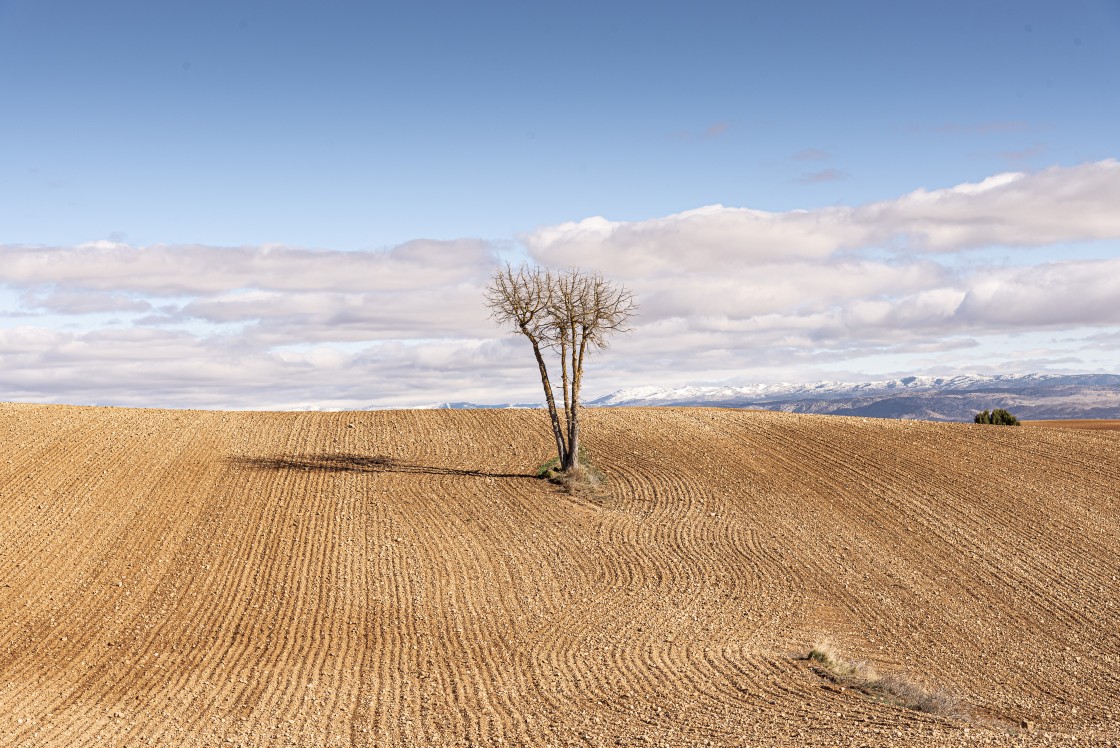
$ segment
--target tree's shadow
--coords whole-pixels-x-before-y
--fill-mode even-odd
[[[231,458],[231,462],[253,469],[268,470],[291,470],[313,472],[367,473],[395,473],[496,478],[535,479],[532,475],[520,473],[499,473],[475,470],[415,464],[380,455],[336,454],[324,453],[315,455]]]

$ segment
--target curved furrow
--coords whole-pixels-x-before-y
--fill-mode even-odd
[[[787,419],[796,423],[800,418],[760,413],[729,414],[725,425],[735,440],[748,448],[754,461],[747,474],[753,485],[751,496],[758,498],[751,505],[756,522],[770,530],[769,539],[778,557],[776,563],[790,579],[797,579],[788,592],[806,600],[798,616],[812,623],[810,630],[792,631],[793,635],[774,643],[790,651],[805,651],[815,637],[839,634],[857,625],[864,615],[864,602],[844,584],[833,581],[836,558],[829,548],[840,529],[833,525],[831,517],[836,513],[835,501],[841,490],[840,483],[830,470],[817,469],[819,455],[798,438],[800,431],[789,426]],[[812,599],[805,596],[806,586],[816,592]],[[815,515],[808,524],[802,518]],[[825,551],[805,553],[810,549]]]
[[[1014,558],[1014,542],[1007,542],[1006,532],[997,538],[983,537],[991,526],[1007,527],[1016,525],[1010,518],[1004,517],[994,522],[990,518],[977,520],[972,524],[977,535],[959,536],[960,527],[970,525],[955,516],[951,522],[945,522],[945,501],[942,497],[941,517],[935,518],[929,513],[927,526],[921,529],[913,527],[923,519],[921,510],[916,515],[913,509],[922,507],[922,500],[907,489],[897,490],[897,486],[928,486],[926,462],[922,462],[919,450],[909,449],[904,464],[884,464],[881,458],[876,460],[874,455],[860,454],[860,450],[843,444],[843,440],[836,440],[838,429],[832,432],[833,441],[841,443],[830,453],[836,458],[823,465],[830,473],[843,473],[850,464],[872,464],[875,470],[888,474],[885,484],[895,486],[894,492],[879,491],[877,487],[880,482],[870,482],[861,478],[856,479],[867,489],[854,495],[848,492],[848,499],[867,494],[878,510],[868,510],[869,524],[881,526],[892,509],[898,512],[898,523],[906,522],[905,535],[912,538],[939,534],[949,547],[949,553],[958,552],[963,556],[969,555],[962,552],[978,545],[1004,545],[1009,553],[1002,553],[990,564],[984,560],[974,564],[967,578],[961,578],[959,593],[968,595],[978,581],[987,578],[984,565],[1006,566],[1005,557]],[[880,615],[874,615],[874,606],[862,616],[871,629],[881,632],[899,628],[899,618],[905,616],[906,610],[880,607]],[[939,602],[928,597],[923,600],[906,599],[906,594],[902,593],[906,609],[920,609],[931,604],[936,608]],[[898,574],[891,572],[883,583],[906,588]],[[949,501],[950,505],[962,504],[969,506],[969,499],[964,495],[955,493]],[[945,453],[952,454],[952,448],[946,448],[945,433],[938,434],[939,448]],[[945,537],[938,529],[946,524],[954,528],[953,537]],[[1035,568],[1023,575],[1023,579],[1035,578],[1046,570]],[[945,553],[928,554],[929,546],[922,546],[914,560],[920,561],[922,552],[935,557]],[[976,629],[973,638],[976,642],[984,639],[983,629]],[[963,479],[948,482],[953,485],[971,485],[970,481]],[[852,508],[850,504],[843,507],[843,514],[850,517]],[[1046,598],[1038,599],[1039,607],[1049,608]],[[989,590],[976,598],[992,595],[994,588],[988,583]],[[1009,609],[1022,608],[1013,600],[1009,600]],[[903,556],[908,556],[905,549],[899,548],[894,552]],[[997,581],[1004,570],[991,573]],[[895,589],[890,596],[897,598],[900,593]],[[985,622],[977,621],[978,626],[987,626]],[[1082,622],[1074,619],[1074,625]],[[956,629],[961,630],[959,620]],[[867,449],[875,450],[873,444]],[[923,627],[930,628],[927,621]],[[881,541],[875,545],[883,546]],[[1021,684],[1026,686],[1025,678]]]
[[[846,556],[847,564],[876,559],[877,566],[864,572],[861,580],[850,580],[856,594],[850,595],[836,585],[831,585],[839,597],[847,597],[847,607],[852,611],[860,610],[860,618],[870,634],[888,623],[897,627],[899,611],[888,604],[905,596],[906,584],[897,571],[922,556],[926,549],[920,545],[914,553],[899,543],[899,525],[905,521],[909,537],[922,537],[924,531],[938,527],[931,512],[924,518],[930,521],[922,528],[923,512],[914,513],[915,506],[900,491],[883,491],[882,486],[910,485],[915,478],[889,465],[876,464],[875,459],[861,472],[850,471],[847,465],[866,465],[866,455],[851,454],[838,438],[839,445],[832,453],[835,459],[817,457],[824,475],[813,476],[823,484],[829,494],[845,497],[837,507],[829,498],[828,510],[846,518],[863,519],[846,530],[843,526],[829,528],[829,535],[836,538],[835,551]],[[857,543],[881,550],[889,550],[892,555],[861,559],[858,550],[852,547]],[[860,488],[844,490],[843,482],[833,476],[851,473],[849,482]],[[816,564],[813,576],[836,577],[822,564]],[[882,455],[873,445],[863,445],[875,456]],[[814,439],[810,434],[805,440],[811,443]]]
[[[999,588],[1016,589],[1016,597],[1022,598],[1024,588],[1053,568],[1077,568],[1084,553],[1084,545],[1072,551],[1067,543],[1047,537],[1035,538],[1037,523],[1044,519],[1037,515],[1033,518],[1015,506],[1000,506],[999,495],[1013,492],[1015,481],[1013,476],[1006,484],[997,483],[990,488],[986,486],[980,502],[976,502],[965,493],[939,490],[941,514],[936,524],[945,525],[945,511],[954,512],[952,526],[971,530],[961,539],[973,547],[995,548],[995,552],[980,557],[977,562],[981,578],[991,580],[991,588],[998,593]],[[1071,609],[1062,604],[1066,600],[1084,596],[1053,595],[1053,580],[1046,590],[1038,590],[1032,595],[1034,604],[1048,615],[1070,619],[1075,625],[1084,621],[1084,612]],[[1013,462],[1025,470],[1029,464],[1027,456],[1011,451],[1002,455],[998,461]],[[1057,537],[1076,533],[1077,523],[1063,523],[1059,520],[1051,523]],[[917,479],[913,483],[922,484],[929,470],[923,464],[904,465]],[[960,513],[959,507],[967,507],[978,503],[987,510],[974,519]],[[1081,580],[1093,579],[1093,570],[1081,569],[1076,577]],[[968,470],[953,485],[972,485]],[[1098,584],[1108,572],[1103,568],[1096,571]],[[913,506],[915,502],[907,492],[900,494]],[[1030,552],[1023,553],[1023,545],[1030,542]],[[1001,528],[998,534],[991,532],[993,527]]]
[[[523,574],[511,560],[516,556],[525,557],[532,553],[532,547],[519,537],[519,530],[532,526],[533,520],[517,503],[511,502],[502,512],[509,522],[471,522],[460,537],[466,550],[462,573],[454,576],[460,584],[448,591],[447,599],[460,613],[455,629],[447,632],[448,654],[453,659],[464,658],[476,683],[463,685],[468,692],[473,686],[482,715],[492,715],[492,724],[478,726],[477,739],[510,739],[529,730],[528,721],[521,714],[525,700],[535,694],[522,669],[514,666],[519,654],[518,644],[558,600],[551,564],[536,565],[532,575]],[[477,551],[487,546],[487,538],[503,552],[486,555]],[[551,589],[552,595],[541,596],[541,588]],[[505,501],[511,501],[513,492],[504,492]],[[484,493],[477,496],[484,501]]]
[[[417,742],[434,742],[459,733],[485,742],[519,730],[514,701],[502,696],[509,686],[499,685],[509,656],[490,630],[496,612],[508,622],[516,617],[516,576],[492,555],[478,552],[502,537],[493,523],[471,521],[492,511],[495,478],[482,475],[466,475],[458,479],[441,471],[466,470],[478,472],[478,466],[459,466],[430,446],[431,424],[421,415],[408,414],[409,429],[419,437],[413,443],[420,448],[405,456],[403,470],[421,469],[402,477],[404,484],[396,494],[397,506],[409,534],[401,539],[408,550],[407,577],[413,582],[419,640],[426,645],[420,657],[403,672],[412,673],[421,686],[411,698],[412,710],[406,719]],[[467,432],[444,434],[444,438],[459,444],[471,441]],[[445,498],[454,485],[458,486],[456,503],[450,506]],[[431,709],[431,701],[450,700],[448,709]],[[399,731],[399,725],[386,723],[385,730]]]
[[[335,473],[293,466],[265,467],[274,474],[279,486],[264,494],[281,505],[280,531],[271,535],[279,541],[260,545],[261,550],[253,559],[268,558],[268,575],[254,591],[261,604],[271,608],[267,619],[276,623],[267,633],[273,643],[268,662],[271,669],[285,674],[281,688],[273,688],[266,699],[254,703],[245,729],[250,732],[271,730],[287,736],[329,744],[343,743],[350,739],[350,713],[358,697],[350,673],[362,657],[363,639],[350,634],[360,627],[364,616],[361,605],[365,568],[364,504]],[[338,429],[338,414],[314,420],[320,429],[311,429],[303,423],[292,424],[292,435],[283,446],[283,455],[297,458],[312,451]],[[229,664],[235,671],[252,666],[254,659],[248,647],[239,650],[242,658]],[[269,507],[261,506],[261,517],[246,524],[268,524]],[[283,532],[290,523],[292,533]]]
[[[966,498],[958,494],[938,492],[936,501],[929,501],[907,489],[887,491],[880,490],[884,480],[870,481],[857,477],[866,489],[864,493],[873,501],[865,508],[866,516],[876,516],[875,525],[880,525],[894,514],[896,519],[889,531],[898,535],[903,521],[908,524],[907,530],[912,532],[914,524],[924,524],[934,532],[944,524],[945,513],[957,506],[971,506]],[[1010,517],[1002,517],[996,522],[981,513],[972,517],[960,516],[954,518],[955,537],[948,540],[963,544],[977,544],[974,538],[994,525],[1005,529],[1015,526]],[[902,464],[872,464],[874,472],[888,474],[887,485],[926,485],[924,463]],[[847,452],[842,449],[837,453],[850,459],[836,459],[826,466],[830,472],[843,473],[847,464],[865,464],[868,456]],[[1002,532],[1000,538],[984,539],[990,542],[1008,541],[1007,532]],[[961,527],[972,527],[972,532],[962,537],[958,534]],[[850,503],[844,510],[850,511]]]
[[[119,549],[111,544],[127,533],[128,526],[145,507],[130,494],[127,506],[119,507],[120,495],[109,494],[107,486],[128,475],[130,454],[125,446],[93,438],[100,428],[99,420],[86,418],[66,436],[80,443],[95,442],[100,446],[91,456],[90,450],[79,450],[86,459],[74,472],[75,476],[95,472],[96,478],[84,480],[71,479],[58,486],[46,484],[58,472],[37,468],[39,477],[34,483],[8,483],[7,494],[10,498],[2,547],[9,551],[2,554],[5,568],[1,584],[6,596],[36,610],[60,608],[60,596],[69,592],[71,600],[76,586],[104,583],[103,569],[90,569],[88,558],[114,558]],[[65,464],[64,448],[57,447],[32,450],[29,459],[46,466]],[[35,636],[34,631],[8,632],[22,637]],[[43,630],[53,628],[29,622],[32,629]],[[0,648],[10,650],[0,639]],[[29,469],[16,466],[16,472]],[[84,531],[92,525],[93,533]]]
[[[552,532],[557,523],[536,515],[539,502],[505,504],[524,489],[511,486],[496,495],[506,501],[494,501],[494,479],[467,475],[453,479],[482,490],[460,489],[456,505],[431,503],[432,513],[425,517],[412,517],[433,541],[430,548],[439,550],[431,565],[445,564],[443,571],[432,576],[453,582],[445,589],[437,589],[433,605],[445,606],[445,625],[433,635],[441,662],[460,664],[441,672],[442,681],[453,696],[459,712],[473,717],[465,726],[466,736],[474,740],[510,739],[530,731],[529,720],[518,715],[524,708],[525,695],[533,696],[534,686],[512,665],[517,653],[511,645],[557,601],[556,588],[545,597],[532,587],[548,579],[552,563],[537,565],[522,587],[521,577],[508,561],[511,555],[481,549],[522,549],[517,555],[531,558],[531,549],[544,533]],[[464,434],[453,434],[456,441],[465,441]],[[505,478],[506,484],[524,479]]]
[[[202,525],[193,528],[192,539],[198,543],[189,545],[180,556],[180,576],[164,589],[158,609],[171,611],[164,620],[178,621],[173,628],[161,626],[136,647],[165,655],[169,649],[174,659],[190,666],[178,670],[183,674],[168,690],[200,693],[191,705],[190,720],[178,723],[177,729],[199,737],[236,732],[248,719],[238,694],[251,690],[255,669],[245,669],[242,663],[247,651],[258,654],[256,632],[248,622],[241,628],[246,614],[252,619],[259,611],[265,591],[255,590],[254,580],[259,573],[252,570],[259,560],[252,551],[260,545],[255,539],[268,534],[266,517],[269,513],[264,503],[240,503],[236,492],[219,491]],[[160,683],[126,683],[126,689],[141,690],[152,687],[154,703],[168,700]],[[278,560],[282,569],[293,560],[285,556]],[[268,496],[267,490],[248,496]],[[227,719],[230,713],[239,713],[236,720]],[[223,716],[215,718],[215,711],[221,711]]]
[[[852,570],[869,560],[851,552],[858,539],[876,535],[883,522],[883,507],[879,498],[873,496],[878,481],[875,470],[870,475],[853,472],[848,466],[858,461],[834,442],[842,442],[846,432],[838,423],[831,433],[834,438],[831,452],[823,445],[816,445],[812,435],[782,428],[774,429],[771,421],[768,433],[751,435],[752,447],[763,459],[759,469],[771,484],[770,490],[777,495],[785,494],[802,509],[816,507],[823,521],[801,533],[812,532],[814,548],[821,552],[801,556],[796,563],[806,591],[811,591],[812,602],[805,610],[806,622],[812,622],[809,629],[784,642],[789,649],[807,648],[814,638],[855,638],[856,642],[877,630],[880,622],[889,616],[897,628],[900,610],[882,604],[898,597],[900,585],[893,578],[893,572],[873,568],[853,574]],[[870,499],[861,511],[866,522],[852,528],[835,524],[834,519],[852,517],[853,501],[862,496]],[[780,520],[767,518],[765,524],[773,528]],[[785,485],[772,483],[787,476]],[[839,455],[835,461],[821,455]],[[879,591],[887,586],[888,598]],[[876,541],[872,547],[882,547],[882,541]]]
[[[167,561],[161,546],[173,532],[177,516],[190,513],[191,506],[173,502],[169,507],[161,501],[158,480],[154,486],[134,478],[133,468],[122,468],[104,471],[117,479],[117,497],[125,497],[132,512],[122,515],[127,523],[124,528],[100,521],[96,522],[103,548],[90,584],[81,583],[81,603],[87,610],[82,616],[68,618],[53,629],[51,642],[47,643],[47,651],[59,666],[49,670],[57,677],[64,674],[73,684],[71,688],[49,687],[46,701],[37,705],[38,710],[50,714],[78,702],[95,711],[109,712],[98,684],[117,669],[107,657],[114,659],[123,648],[122,640],[129,636],[138,608],[156,583]],[[62,568],[79,567],[89,549],[78,542],[70,546],[76,562]],[[192,434],[181,432],[176,434],[177,448],[191,454]],[[175,464],[167,463],[178,481],[183,479]]]
[[[147,615],[154,623],[145,630],[133,630],[115,644],[123,655],[138,662],[146,657],[176,664],[181,663],[181,641],[177,638],[168,646],[161,647],[158,653],[145,647],[148,641],[159,636],[164,627],[167,615],[176,616],[178,597],[169,602],[167,591],[169,585],[174,586],[182,574],[183,550],[194,548],[199,540],[197,527],[185,522],[180,548],[171,548],[176,553],[170,565],[170,573],[166,573],[149,598],[149,606]],[[145,681],[150,681],[152,677],[135,667],[133,670],[102,675],[90,683],[86,690],[96,691],[105,707],[118,715],[113,723],[114,731],[120,732],[126,729],[118,720],[133,717],[138,708],[144,708],[160,701],[154,697],[146,703],[131,704],[133,693],[139,701],[149,695]],[[204,508],[208,513],[213,511],[213,503],[208,501]]]
[[[178,681],[169,685],[168,691],[191,694],[187,720],[177,726],[199,737],[211,734],[214,708],[222,706],[220,692],[226,671],[225,659],[230,656],[238,638],[222,622],[246,604],[238,598],[243,560],[241,547],[243,526],[237,524],[241,516],[259,514],[258,499],[269,495],[273,490],[269,476],[261,475],[259,481],[249,483],[244,494],[238,491],[218,493],[192,532],[191,543],[181,552],[178,577],[164,591],[163,604],[174,611],[152,638],[150,646],[169,649],[180,662]],[[298,575],[303,569],[298,558],[287,558],[286,572]],[[283,643],[286,634],[282,631],[278,635]]]
[[[686,694],[694,714],[720,714],[727,706],[720,694],[697,686],[708,681],[705,653],[726,634],[726,627],[714,632],[709,607],[722,611],[728,600],[745,600],[760,591],[762,574],[744,574],[728,560],[728,555],[745,557],[747,569],[756,572],[774,563],[758,551],[757,539],[750,532],[748,540],[735,542],[734,525],[723,520],[720,513],[729,509],[687,478],[662,471],[653,479],[631,452],[624,461],[603,463],[612,476],[614,505],[632,510],[606,521],[601,532],[605,547],[616,552],[595,554],[595,567],[604,571],[592,582],[599,595],[583,604],[599,604],[616,615],[606,635],[596,636],[595,625],[581,624],[571,613],[553,623],[557,633],[549,638],[556,643],[542,663],[552,670],[570,673],[576,687],[559,693],[553,706],[575,700],[609,703],[613,694],[624,692],[673,694],[677,699]],[[665,448],[688,465],[687,446],[670,442]],[[611,443],[598,434],[599,451],[617,459]],[[649,587],[637,596],[624,594],[639,579]],[[631,545],[619,543],[620,538],[636,540],[643,553],[630,553]],[[718,462],[720,455],[707,453],[700,460]],[[662,456],[654,453],[648,459],[655,461]],[[595,680],[594,672],[607,674]],[[602,621],[602,614],[588,619]],[[760,615],[755,630],[763,625]]]
[[[472,543],[454,542],[449,531],[444,484],[436,471],[451,468],[442,449],[443,439],[437,442],[423,414],[399,414],[408,420],[414,451],[406,456],[408,463],[430,469],[429,473],[402,476],[399,510],[402,525],[408,528],[408,578],[416,583],[417,616],[424,619],[417,624],[426,635],[433,602],[440,599],[452,624],[432,638],[438,674],[449,708],[433,720],[434,736],[462,735],[478,739],[487,732],[495,711],[484,686],[488,681],[480,672],[473,646],[482,632],[477,628],[476,602],[472,595],[458,596],[455,591],[473,579],[483,580],[493,571],[480,560]],[[413,735],[418,739],[428,727],[417,710]],[[399,727],[384,720],[382,727],[386,736],[397,734]],[[447,441],[461,442],[461,433],[444,434]],[[472,511],[473,501],[468,497],[461,507],[466,511]],[[420,665],[417,661],[407,672],[417,672]],[[429,553],[436,544],[443,552]],[[420,697],[418,692],[415,699],[418,709]]]
[[[313,545],[316,553],[308,558],[306,575],[319,583],[308,588],[295,590],[295,598],[307,600],[307,606],[294,609],[290,612],[293,644],[285,654],[303,665],[290,681],[303,693],[295,699],[303,705],[302,709],[337,715],[336,723],[343,724],[353,697],[344,681],[346,663],[358,657],[361,642],[346,635],[358,614],[354,604],[353,587],[361,584],[361,573],[352,546],[361,539],[353,524],[353,503],[330,475],[312,474],[296,491],[307,496],[333,496],[334,500],[305,505],[306,509],[323,520],[309,529],[310,536],[319,538]],[[280,561],[286,556],[276,551],[266,554],[264,543],[252,542],[252,528],[268,523],[267,518],[247,514],[242,528],[250,541],[232,550],[232,557],[246,559],[230,594],[230,615],[214,624],[217,630],[229,635],[229,651],[220,669],[229,676],[215,695],[215,702],[231,704],[234,711],[243,712],[247,730],[251,731],[263,714],[252,715],[253,702],[245,695],[256,657],[252,645],[254,631],[243,629],[245,617],[255,621],[263,592],[254,584],[251,570],[267,554]],[[322,740],[338,741],[340,726],[330,728]],[[276,665],[280,669],[292,669],[282,660]]]

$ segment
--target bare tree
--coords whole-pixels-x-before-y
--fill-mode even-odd
[[[546,364],[542,354],[542,347],[551,346],[552,334],[550,327],[555,280],[550,271],[523,266],[515,271],[508,263],[505,268],[496,271],[486,291],[487,302],[492,316],[500,325],[512,327],[514,331],[525,335],[531,343],[541,377],[559,455],[562,462],[566,451],[566,443],[559,419]]]
[[[603,278],[601,274],[584,272],[574,268],[558,273],[539,268],[522,267],[515,269],[509,265],[495,272],[487,291],[487,301],[493,317],[498,323],[526,336],[531,343],[539,370],[555,438],[561,470],[565,472],[579,466],[579,407],[585,360],[591,350],[605,348],[611,334],[627,331],[626,324],[636,311],[634,296],[630,291]],[[559,353],[563,410],[561,419],[542,350],[549,349]]]

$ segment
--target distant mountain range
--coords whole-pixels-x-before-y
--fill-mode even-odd
[[[627,388],[586,403],[590,407],[623,406],[705,406],[773,410],[791,412],[942,421],[971,421],[975,414],[983,409],[1005,408],[1021,419],[1120,419],[1120,375],[1106,374],[1065,375],[1030,374],[1016,375],[937,377],[911,377],[859,384],[830,382],[802,385],[779,384],[775,385],[664,388],[654,386]],[[541,407],[540,403],[495,405],[481,405],[469,403],[444,403],[430,407],[461,408]]]

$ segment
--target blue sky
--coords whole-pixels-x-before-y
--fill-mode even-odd
[[[780,3],[486,3],[0,2],[0,252],[27,263],[29,250],[43,262],[91,263],[89,273],[118,277],[113,285],[0,268],[5,369],[0,398],[129,404],[278,407],[402,404],[531,393],[514,343],[487,329],[468,300],[496,261],[509,257],[598,266],[651,301],[646,346],[628,340],[595,386],[845,378],[969,369],[979,344],[1005,353],[1018,369],[1116,370],[1116,348],[1083,341],[1115,338],[1117,320],[1105,312],[1001,327],[989,321],[930,328],[920,342],[910,341],[913,321],[897,336],[834,333],[811,298],[707,310],[702,321],[680,298],[707,299],[713,289],[700,266],[687,278],[691,296],[616,260],[624,254],[640,266],[690,249],[695,238],[668,219],[706,206],[818,217],[983,181],[1000,173],[1050,174],[1061,191],[1088,183],[1087,169],[1120,158],[1120,2]],[[1008,214],[1008,200],[993,193],[983,220],[1003,226],[1053,209],[1070,227],[1036,242],[1021,230],[929,254],[912,222],[849,247],[837,234],[813,267],[789,266],[790,273],[828,272],[852,291],[829,307],[838,319],[870,304],[906,305],[900,294],[859,284],[866,268],[837,273],[835,264],[853,253],[882,268],[925,267],[937,288],[914,281],[913,295],[956,289],[958,318],[977,304],[959,305],[987,274],[1034,269],[1048,290],[1088,262],[1098,276],[1120,257],[1119,237],[1099,206],[1049,193],[1050,203],[1026,199]],[[368,311],[388,303],[376,281],[347,302],[330,279],[307,286],[225,276],[214,252],[318,251],[321,262],[350,268],[345,252],[362,252],[373,263],[429,242],[429,260],[462,269],[448,286],[463,293],[455,314],[403,332]],[[139,376],[147,367],[128,344],[111,363],[72,355],[73,375],[50,385],[34,383],[89,334],[135,340],[142,333],[180,344],[199,370],[189,387],[81,385],[88,367],[122,366]],[[597,218],[636,229],[650,255],[636,255],[599,233],[596,246],[540,243],[548,230]],[[333,376],[307,362],[300,397],[262,398],[240,380],[290,376],[276,357],[314,349],[319,359],[344,362]],[[749,287],[753,266],[801,255],[784,245],[764,261],[743,248],[756,236],[742,225],[723,237],[706,270],[719,275],[734,266]],[[136,266],[153,260],[155,247],[183,271],[214,280],[177,291],[126,281]],[[344,375],[364,361],[378,381],[430,365],[431,377],[409,387],[387,384],[337,397]],[[297,309],[291,293],[320,294],[305,314],[277,315],[266,342],[245,340],[270,318],[249,297]],[[751,327],[768,314],[798,319],[777,338],[759,338]],[[422,282],[428,268],[420,261],[408,286],[411,297],[447,298],[446,290]],[[764,367],[745,352],[777,340],[789,354]],[[199,316],[190,311],[232,296],[241,312]],[[398,345],[415,354],[429,344],[434,363],[376,353]],[[365,333],[329,334],[351,311]],[[223,345],[247,353],[235,377]],[[1100,195],[1113,195],[1115,169],[1105,168]],[[706,331],[721,324],[741,337],[709,339]],[[648,232],[668,222],[679,244]],[[695,365],[698,351],[715,356],[710,366]],[[671,350],[689,331],[697,342]],[[1095,304],[1117,301],[1105,287]]]

